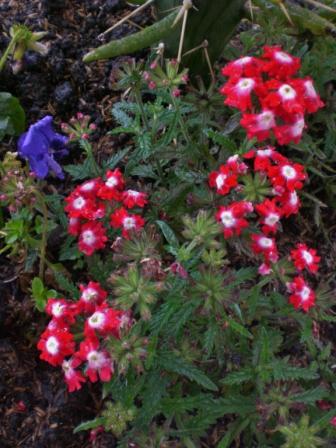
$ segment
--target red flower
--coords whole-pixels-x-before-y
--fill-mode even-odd
[[[282,215],[281,211],[276,205],[275,199],[272,200],[266,199],[260,204],[256,205],[255,209],[262,218],[261,222],[263,225],[262,230],[265,234],[274,233],[278,230],[278,224]]]
[[[78,304],[80,310],[89,313],[93,313],[95,309],[96,305],[101,305],[105,300],[108,294],[103,288],[101,288],[100,284],[95,282],[90,281],[86,286],[82,284],[79,286],[81,294]]]
[[[336,426],[336,416],[334,416],[330,421],[330,423],[332,426]]]
[[[259,266],[258,270],[259,274],[264,276],[269,275],[272,271],[272,269],[268,263],[263,263]]]
[[[248,221],[242,218],[249,212],[253,211],[253,207],[251,203],[244,201],[239,202],[234,202],[226,207],[220,206],[216,214],[217,221],[221,222],[224,227],[224,237],[229,238],[234,235],[238,235],[241,233],[242,229],[248,227]]]
[[[286,145],[292,142],[296,144],[300,142],[304,128],[306,127],[305,122],[303,115],[298,114],[294,116],[292,121],[288,124],[274,127],[274,133],[277,140],[280,145]]]
[[[261,81],[254,78],[240,78],[236,80],[231,80],[224,84],[224,86],[220,89],[220,93],[226,96],[224,103],[230,106],[240,109],[241,111],[245,111],[252,108],[252,91],[258,91],[261,87]]]
[[[45,309],[46,313],[53,317],[53,321],[60,321],[60,323],[64,323],[65,325],[70,324],[74,322],[74,318],[75,310],[73,306],[72,307],[73,303],[69,302],[64,299],[57,299],[49,298]]]
[[[122,174],[118,168],[112,171],[110,169],[106,174],[106,179],[102,186],[98,190],[97,194],[100,198],[109,200],[113,200],[120,201],[120,192],[124,187],[125,183]]]
[[[61,365],[65,357],[73,354],[75,346],[73,339],[73,335],[69,331],[61,329],[55,329],[53,330],[47,329],[42,334],[37,346],[41,353],[39,357],[54,366]]]
[[[303,182],[306,178],[306,174],[304,172],[304,167],[300,164],[287,161],[275,166],[269,167],[268,171],[268,175],[272,183],[273,187],[283,187],[291,191],[303,188]]]
[[[264,140],[270,136],[270,132],[276,125],[275,120],[275,116],[273,112],[269,110],[264,110],[258,114],[243,114],[240,124],[246,129],[249,140],[255,137],[260,141]]]
[[[264,52],[262,56],[265,60],[263,67],[263,71],[267,73],[270,77],[274,77],[278,79],[286,79],[295,74],[299,70],[300,66],[300,59],[289,54],[283,51],[280,46],[272,46],[274,47],[264,46]]]
[[[301,205],[299,198],[296,191],[295,190],[293,191],[287,192],[279,197],[278,198],[279,203],[280,201],[281,206],[282,214],[287,217],[293,214],[297,214],[299,209]]]
[[[229,168],[232,173],[239,174],[244,174],[248,171],[248,167],[245,163],[240,160],[238,153],[234,155],[229,157],[224,165]]]
[[[133,214],[129,214],[126,209],[120,208],[115,211],[110,217],[110,223],[113,228],[122,228],[122,236],[129,239],[129,231],[136,231],[140,229],[144,226],[144,220],[141,216]]]
[[[308,78],[302,79],[297,79],[293,80],[293,84],[300,95],[301,99],[304,103],[305,108],[308,113],[313,113],[324,106],[324,105],[314,87],[312,78]]]
[[[132,208],[136,206],[140,207],[144,207],[147,203],[147,195],[144,193],[132,190],[127,190],[122,193],[122,198],[124,206],[128,208]]]
[[[81,195],[76,192],[72,192],[65,200],[68,204],[65,208],[65,210],[68,214],[70,218],[78,218],[93,219],[93,215],[96,208],[95,202],[92,198],[88,198],[83,195]]]
[[[251,246],[252,250],[257,254],[261,253],[264,257],[267,265],[270,261],[274,263],[278,260],[278,254],[276,245],[274,239],[261,234],[251,234],[251,238],[253,242]]]
[[[260,61],[256,58],[248,56],[245,56],[229,63],[223,67],[221,71],[223,75],[231,77],[238,78],[242,76],[252,77],[259,76],[261,67]]]
[[[112,309],[107,306],[107,304],[100,305],[102,306],[97,306],[94,313],[86,320],[84,334],[89,337],[96,332],[97,332],[104,336],[113,335],[118,338],[121,324],[121,317],[125,314],[121,311]]]
[[[100,380],[104,382],[108,382],[111,378],[113,373],[113,363],[108,353],[103,350],[99,350],[99,342],[97,338],[90,337],[85,339],[80,345],[80,350],[76,353],[76,357],[82,360],[87,362],[86,370],[85,372],[91,382],[96,382],[99,376]]]
[[[231,189],[238,185],[237,179],[237,175],[231,171],[229,167],[221,164],[218,171],[211,172],[209,176],[209,186],[212,188],[216,188],[218,194],[225,195],[229,193]]]
[[[307,285],[302,277],[296,276],[292,282],[287,284],[288,291],[292,293],[289,298],[290,303],[297,309],[302,309],[306,312],[315,305],[315,294],[313,290]]]
[[[318,270],[318,264],[320,260],[320,257],[316,255],[316,250],[308,248],[305,244],[299,243],[294,250],[291,251],[291,258],[293,261],[296,268],[300,271],[306,268],[309,272],[316,273]]]
[[[88,197],[95,198],[97,193],[99,189],[102,185],[102,179],[100,178],[96,178],[87,181],[80,185],[75,189],[75,192],[81,195]]]
[[[73,392],[73,391],[81,389],[82,383],[86,382],[86,380],[82,374],[74,369],[79,365],[81,361],[78,359],[71,358],[68,360],[64,360],[62,364],[62,368],[64,372],[65,379],[69,392]]]
[[[290,82],[284,83],[273,79],[267,82],[266,85],[269,90],[267,95],[263,98],[261,98],[261,103],[264,108],[273,110],[276,114],[280,115],[293,114],[303,114],[304,110],[304,104],[302,103],[302,99]]]
[[[78,242],[79,250],[88,256],[92,255],[96,250],[104,248],[107,240],[106,232],[104,227],[103,227],[102,223],[98,222],[88,222],[82,226],[79,238],[79,244]]]
[[[70,217],[72,218],[69,218],[68,228],[68,232],[70,235],[77,236],[79,235],[81,227],[81,222],[80,218],[76,218]]]

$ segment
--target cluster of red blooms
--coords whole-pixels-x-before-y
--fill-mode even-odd
[[[240,124],[246,129],[249,138],[257,138],[259,142],[269,138],[272,131],[279,145],[285,145],[291,142],[298,143],[306,126],[304,117],[306,113],[314,113],[324,105],[314,87],[312,79],[308,77],[304,78],[293,78],[300,67],[300,59],[285,52],[278,46],[270,47],[266,46],[260,58],[245,56],[229,63],[222,69],[222,74],[230,78],[219,91],[226,96],[225,104],[237,108],[243,112]]]
[[[294,214],[298,213],[300,202],[297,191],[301,189],[306,176],[303,166],[297,163],[293,163],[278,152],[272,147],[267,147],[262,149],[252,150],[245,154],[244,159],[253,160],[253,171],[259,175],[264,183],[267,179],[271,196],[266,198],[260,203],[254,205],[247,200],[233,201],[228,205],[219,207],[216,214],[216,219],[223,227],[224,237],[227,239],[233,236],[241,234],[242,230],[249,226],[247,215],[257,216],[257,224],[261,229],[261,233],[250,232],[251,246],[254,253],[263,257],[263,262],[259,268],[259,274],[268,275],[272,270],[271,263],[277,263],[279,256],[275,236],[280,227],[280,220]],[[236,155],[229,158],[225,164],[220,166],[219,170],[209,173],[209,186],[215,188],[218,194],[225,196],[232,191],[244,193],[244,187],[238,183],[249,172],[249,167]],[[306,311],[314,305],[315,295],[311,288],[306,283],[302,276],[298,276],[287,286],[291,293],[290,302],[297,308],[301,308]],[[313,273],[317,273],[320,258],[316,255],[316,251],[308,248],[305,244],[298,244],[296,249],[291,252],[291,258],[296,268],[300,273],[304,268]]]
[[[116,229],[121,229],[123,237],[129,238],[129,234],[142,228],[144,224],[144,219],[138,214],[131,213],[127,210],[137,207],[143,208],[147,202],[147,194],[133,190],[125,190],[125,181],[119,169],[106,171],[105,179],[99,178],[91,179],[76,187],[66,199],[67,204],[65,208],[69,218],[68,233],[79,237],[78,247],[80,251],[89,256],[93,254],[96,250],[104,248],[108,239],[107,234],[107,227],[104,223],[109,213],[109,227]]]
[[[119,338],[121,329],[130,325],[131,321],[129,313],[111,308],[106,300],[107,292],[97,283],[91,282],[87,285],[80,285],[81,294],[80,299],[76,302],[60,299],[49,299],[45,311],[51,316],[51,320],[39,340],[38,348],[41,352],[40,358],[55,366],[61,366],[64,372],[65,380],[70,392],[80,389],[82,384],[88,380],[95,383],[98,379],[104,382],[109,381],[113,373],[113,361],[108,353],[104,348],[104,341],[109,337]],[[76,348],[77,335],[81,335],[81,341]]]

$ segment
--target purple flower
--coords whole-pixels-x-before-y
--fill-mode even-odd
[[[28,160],[32,171],[35,173],[37,177],[42,179],[46,177],[51,170],[58,178],[63,179],[64,175],[61,167],[55,159],[61,158],[69,153],[65,146],[68,140],[68,138],[54,131],[52,126],[53,116],[47,116],[29,127],[28,131],[20,136],[18,143],[18,151],[21,156]]]

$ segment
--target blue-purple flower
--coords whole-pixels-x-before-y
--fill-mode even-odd
[[[61,167],[55,159],[61,158],[69,153],[65,146],[68,141],[68,138],[54,131],[52,126],[53,118],[52,116],[47,116],[30,126],[27,132],[21,135],[18,142],[18,149],[19,155],[28,160],[32,171],[34,172],[37,177],[42,179],[46,177],[49,172],[53,172],[58,178],[63,179],[64,175]]]

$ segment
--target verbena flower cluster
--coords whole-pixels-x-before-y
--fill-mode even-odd
[[[314,113],[324,105],[316,91],[310,77],[302,78],[294,77],[300,67],[300,59],[285,52],[278,46],[270,47],[266,46],[260,58],[246,56],[231,62],[222,69],[222,73],[230,78],[219,91],[226,96],[225,104],[237,108],[243,112],[240,124],[246,129],[249,138],[256,137],[259,142],[269,138],[272,132],[280,146],[291,142],[298,143],[306,126],[305,121],[305,114]]]
[[[307,177],[303,165],[294,162],[278,152],[272,145],[257,149],[253,149],[242,156],[247,161],[253,161],[251,168],[237,155],[230,157],[225,164],[220,166],[218,171],[211,172],[209,176],[209,185],[216,190],[218,194],[224,196],[232,192],[237,199],[225,206],[219,206],[215,218],[222,224],[225,239],[241,234],[242,230],[250,227],[251,248],[254,253],[261,256],[263,261],[259,268],[259,274],[266,275],[272,273],[272,266],[279,261],[279,253],[275,237],[280,228],[282,219],[298,213],[300,206],[299,193]],[[314,112],[323,105],[313,87],[311,79],[290,78],[300,68],[300,60],[282,51],[280,47],[265,47],[262,58],[244,57],[230,63],[221,70],[231,78],[220,91],[228,96],[225,103],[245,111],[253,108],[251,93],[255,92],[262,106],[261,114],[244,114],[240,124],[248,130],[248,136],[263,140],[269,137],[272,129],[280,145],[293,141],[297,142],[301,137],[304,126],[304,112]],[[300,242],[291,252],[290,257],[299,275],[286,285],[290,294],[289,301],[295,307],[307,311],[315,304],[315,293],[308,285],[302,275],[304,269],[311,273],[317,273],[319,258],[314,250]],[[255,196],[254,203],[245,199],[251,194],[251,187],[254,192],[260,190],[261,199]],[[285,124],[277,125],[274,118],[280,118]],[[268,74],[269,80],[263,80],[262,74]]]
[[[77,302],[70,301],[63,299],[49,299],[46,306],[46,312],[52,317],[46,329],[42,334],[37,347],[41,352],[40,358],[55,366],[61,366],[64,372],[65,380],[70,392],[80,389],[82,384],[87,381],[95,382],[99,379],[103,382],[108,382],[111,378],[114,370],[113,361],[104,346],[108,337],[119,338],[121,330],[131,326],[130,313],[112,308],[107,301],[107,292],[97,283],[91,281],[86,285],[80,285],[81,296]]]
[[[103,249],[108,241],[107,230],[111,228],[120,229],[124,238],[129,238],[130,233],[138,230],[142,228],[144,224],[144,219],[138,214],[130,213],[129,210],[138,207],[143,208],[148,201],[145,193],[129,189],[125,190],[125,181],[119,168],[107,171],[104,179],[99,177],[85,182],[74,189],[66,199],[67,204],[65,208],[69,218],[68,231],[70,235],[78,236],[78,245],[80,251],[89,256],[99,249]]]

